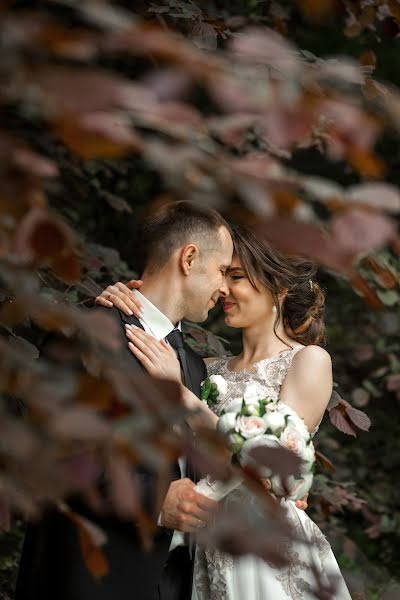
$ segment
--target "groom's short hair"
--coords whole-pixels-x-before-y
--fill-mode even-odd
[[[177,249],[191,242],[198,244],[201,251],[212,251],[218,248],[219,237],[218,232],[221,227],[225,227],[230,231],[229,225],[216,210],[193,202],[185,201],[180,201],[165,205],[151,214],[143,221],[141,229],[142,263],[143,268],[157,269],[165,265]]]

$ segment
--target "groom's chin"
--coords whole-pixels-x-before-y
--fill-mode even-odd
[[[202,323],[206,321],[207,320],[209,311],[206,308],[203,312],[199,312],[201,311],[195,313],[189,314],[185,317],[186,319],[195,323]]]

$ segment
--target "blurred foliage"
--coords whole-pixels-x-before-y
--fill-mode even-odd
[[[332,354],[341,402],[335,407],[348,423],[349,406],[367,412],[373,422],[371,432],[357,431],[357,438],[346,436],[325,420],[316,442],[323,456],[312,499],[312,515],[327,534],[350,581],[370,599],[383,598],[399,571],[400,497],[396,487],[400,452],[396,421],[400,403],[399,318],[399,243],[396,233],[398,215],[400,95],[391,85],[400,83],[396,62],[399,46],[400,16],[396,1],[274,1],[242,0],[198,3],[172,0],[138,4],[133,15],[129,2],[9,2],[0,12],[5,89],[1,96],[2,131],[0,137],[2,169],[1,231],[2,335],[19,368],[31,371],[48,328],[74,333],[80,327],[91,340],[102,326],[85,324],[69,312],[56,312],[63,303],[83,305],[111,281],[129,279],[139,272],[141,256],[135,241],[142,217],[150,208],[174,198],[187,197],[218,206],[229,220],[249,223],[283,250],[306,252],[326,266],[320,277],[328,292],[328,349]],[[240,350],[238,332],[226,328],[217,310],[203,327],[185,323],[188,341],[204,356]],[[10,599],[22,532],[18,525],[0,538],[0,599]],[[249,27],[265,25],[284,35],[283,39]],[[15,393],[13,364],[5,391]],[[175,38],[170,31],[182,32],[185,38]],[[345,55],[342,64],[330,56]]]

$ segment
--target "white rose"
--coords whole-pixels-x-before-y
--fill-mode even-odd
[[[288,418],[288,426],[291,426],[297,429],[302,435],[306,442],[310,439],[310,434],[303,420],[292,408],[285,404],[279,401],[277,410],[282,414]]]
[[[277,448],[281,447],[279,442],[275,436],[265,434],[267,435],[261,435],[245,440],[240,453],[240,462],[243,466],[247,465],[256,467],[261,477],[268,478],[272,473],[271,469],[267,466],[261,465],[250,455],[251,451],[258,447],[272,448],[271,447]]]
[[[264,421],[261,417],[257,416],[239,416],[236,421],[236,431],[241,434],[244,438],[248,439],[262,434],[265,432],[266,428]]]
[[[306,449],[306,441],[304,438],[304,436],[297,428],[290,424],[289,423],[283,431],[280,437],[281,444],[299,456],[302,457]]]
[[[273,412],[267,412],[263,417],[264,422],[266,426],[266,429],[270,429],[273,434],[279,436],[282,431],[285,427],[285,418],[278,410]]]
[[[227,384],[226,380],[220,375],[212,375],[209,377],[209,381],[217,386],[218,392],[218,398],[221,399],[226,395],[228,387]]]
[[[241,411],[242,405],[242,398],[234,398],[236,399],[229,400],[224,406],[224,410],[227,412],[232,412],[237,413]]]
[[[236,423],[236,413],[231,412],[227,412],[219,418],[217,425],[217,429],[221,434],[225,435],[231,431],[235,429]]]
[[[260,394],[258,391],[257,385],[253,382],[251,382],[247,386],[243,395],[246,404],[258,404],[259,400],[261,399]]]

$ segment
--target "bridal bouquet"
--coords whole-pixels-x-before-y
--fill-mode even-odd
[[[255,383],[249,383],[241,399],[234,400],[227,404],[217,424],[217,429],[226,436],[235,460],[243,466],[250,465],[256,469],[261,477],[269,480],[272,493],[279,497],[284,497],[290,500],[297,500],[303,497],[309,490],[312,484],[315,459],[315,453],[310,434],[302,419],[290,407],[275,399],[260,397]],[[301,477],[288,476],[284,479],[277,473],[273,473],[271,469],[256,462],[251,454],[255,448],[283,448],[293,451],[301,460]],[[198,483],[196,490],[215,499],[220,499],[239,484],[237,480],[224,485],[220,482],[211,482],[206,479]],[[226,381],[220,376],[211,376],[220,378],[225,383],[219,392],[220,381],[210,382],[216,387],[212,389],[212,394],[203,393],[207,402],[211,407],[220,397],[220,393],[224,396],[226,392]],[[207,389],[211,390],[210,383]]]

